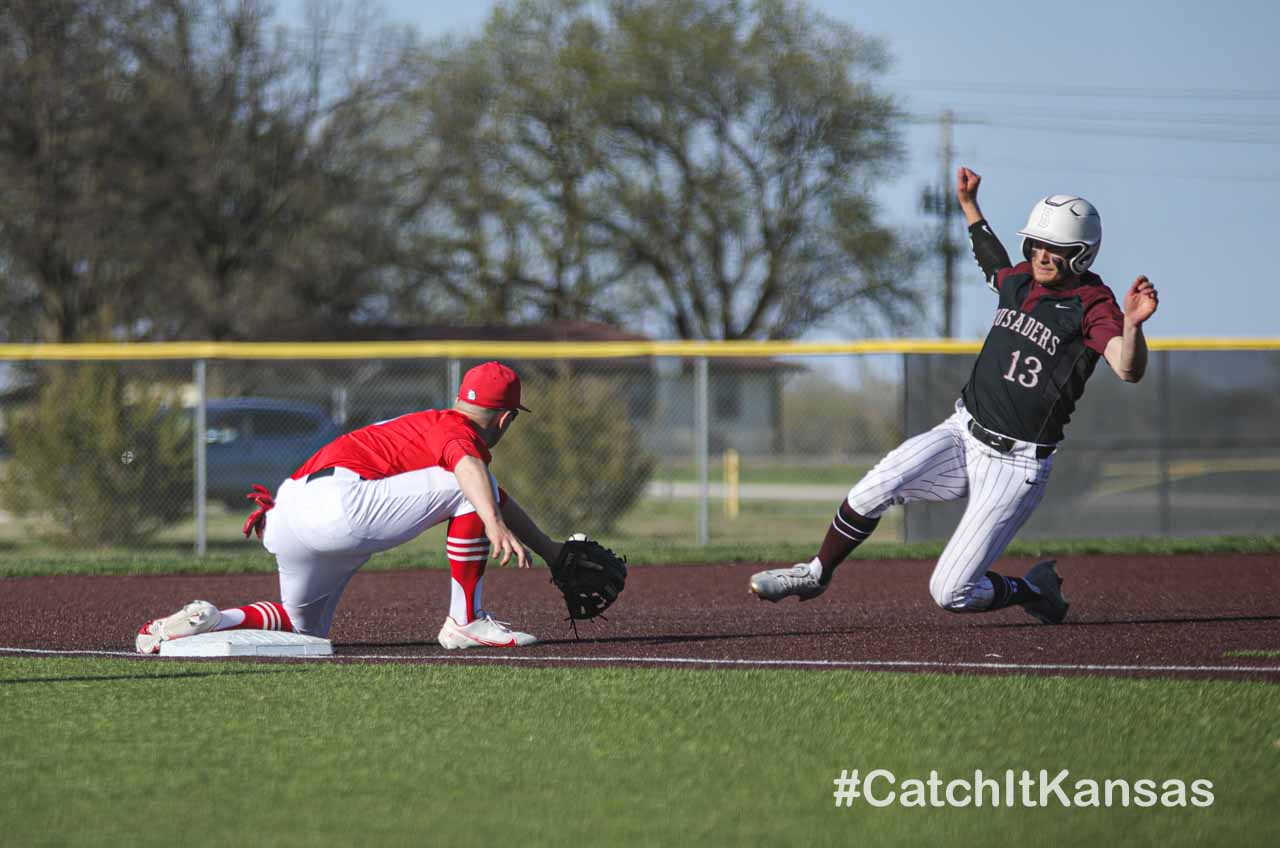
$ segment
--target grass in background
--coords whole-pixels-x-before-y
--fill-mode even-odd
[[[36,544],[0,546],[0,578],[60,574],[214,574],[275,572],[274,560],[255,539],[252,543],[242,540],[235,544],[212,546],[204,557],[196,557],[187,545],[137,551],[108,549],[88,551],[59,550]],[[1280,553],[1280,535],[1200,538],[1123,538],[1016,541],[1010,545],[1005,555],[1015,557],[1119,555],[1151,555],[1168,556],[1192,554]],[[812,557],[816,540],[804,542],[714,541],[707,546],[681,545],[608,535],[600,540],[626,555],[633,565],[752,563],[791,563]],[[364,568],[374,570],[448,567],[444,553],[444,528],[435,528],[407,545],[374,556]],[[910,544],[872,541],[858,548],[857,559],[935,559],[942,552],[944,541]]]
[[[786,502],[768,501],[742,501],[740,515],[735,519],[726,518],[723,500],[713,499],[709,505],[709,532],[711,539],[769,543],[781,538],[805,538],[824,533],[840,497],[836,496],[827,500]],[[646,499],[626,516],[615,530],[606,536],[620,544],[633,540],[649,545],[655,540],[694,540],[697,536],[697,506],[694,500],[655,497]],[[222,507],[210,505],[206,528],[206,537],[209,550],[216,553],[238,554],[262,546],[245,541],[241,532],[242,524],[249,511],[227,513]],[[57,550],[26,525],[11,521],[0,524],[0,561],[23,551]],[[193,522],[188,520],[166,529],[140,549],[190,553],[196,536]],[[901,539],[901,510],[895,510],[884,518],[878,535],[882,540]],[[580,531],[598,535],[599,528],[546,528],[549,533],[565,535]]]
[[[739,476],[741,483],[828,485],[847,488],[860,478],[879,460],[880,456],[876,455],[853,462],[794,456],[747,456],[740,459]],[[653,480],[665,482],[695,482],[699,479],[697,465],[693,460],[678,461],[666,460],[654,470]],[[715,454],[708,462],[708,480],[713,483],[723,482],[725,470],[722,454]]]
[[[728,518],[722,499],[712,499],[708,506],[708,535],[713,543],[722,544],[730,541],[738,543],[776,544],[779,539],[820,539],[832,519],[839,496],[825,501],[741,501],[737,518]],[[638,508],[629,513],[611,536],[621,545],[635,541],[648,546],[658,540],[668,545],[683,539],[690,543],[697,538],[697,506],[692,500],[649,498]],[[895,510],[885,515],[877,532],[878,540],[900,541],[902,537],[902,510]]]
[[[1028,677],[966,677],[834,671],[589,669],[0,658],[0,746],[7,758],[0,776],[0,829],[13,844],[254,844],[791,844],[1272,844],[1278,823],[1274,803],[1280,687],[1257,683]],[[1085,778],[1211,779],[1217,801],[1210,808],[930,809],[834,807],[832,779],[843,769],[890,769],[899,779],[1003,774],[1004,769],[1070,769],[1072,781]]]

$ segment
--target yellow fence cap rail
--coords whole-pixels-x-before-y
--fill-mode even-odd
[[[982,348],[979,340],[941,339],[876,339],[859,341],[701,341],[519,342],[485,341],[254,342],[69,343],[63,344],[0,344],[0,360],[53,361],[245,359],[269,360],[454,358],[459,359],[590,359],[640,357],[767,357],[866,354],[974,354]],[[1280,338],[1185,338],[1148,340],[1151,350],[1198,351],[1280,350]]]

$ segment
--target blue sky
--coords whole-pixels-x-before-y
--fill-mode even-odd
[[[1267,246],[1280,239],[1274,215],[1280,176],[1280,3],[1173,4],[1148,2],[1039,3],[902,0],[886,3],[809,0],[811,8],[885,40],[894,61],[883,82],[907,111],[926,119],[953,110],[956,159],[983,174],[980,204],[998,234],[1016,257],[1020,240],[1016,235],[1036,199],[1051,193],[1079,194],[1093,202],[1102,214],[1105,241],[1094,268],[1120,296],[1137,274],[1146,273],[1161,291],[1160,310],[1147,326],[1149,337],[1280,336],[1280,266]],[[888,220],[915,228],[930,221],[917,208],[922,187],[940,180],[939,127],[922,121],[906,131],[907,159],[899,176],[880,193]],[[386,21],[413,23],[424,36],[477,32],[495,5],[495,1],[389,0],[380,4]],[[961,266],[955,335],[971,339],[984,335],[995,305],[967,252]],[[300,21],[302,0],[279,0],[277,7],[284,22]],[[940,321],[935,311],[912,336],[935,335]],[[844,337],[837,327],[815,337]]]

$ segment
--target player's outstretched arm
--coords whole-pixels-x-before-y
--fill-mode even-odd
[[[973,255],[982,269],[989,287],[995,290],[999,271],[1012,266],[1008,253],[985,220],[977,203],[977,194],[981,176],[964,166],[958,168],[956,194],[968,225]]]
[[[517,535],[505,522],[493,490],[489,473],[483,461],[474,456],[465,456],[454,466],[454,473],[464,495],[476,510],[484,525],[486,535],[490,543],[491,556],[499,560],[501,565],[506,565],[514,555],[520,568],[530,568],[529,555]]]
[[[961,166],[957,172],[957,181],[956,192],[959,205],[966,219],[966,224],[970,226],[984,219],[977,201],[978,190],[981,182],[981,176],[967,167]]]
[[[1123,332],[1109,341],[1105,349],[1104,356],[1119,378],[1127,382],[1137,382],[1144,376],[1148,359],[1148,349],[1142,326],[1158,309],[1158,294],[1153,284],[1144,275],[1137,278],[1125,295],[1122,306],[1124,314]]]
[[[500,509],[507,524],[522,542],[549,564],[555,562],[559,557],[562,545],[549,537],[524,510],[509,492]]]

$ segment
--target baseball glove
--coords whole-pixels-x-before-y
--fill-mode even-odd
[[[576,534],[564,543],[559,557],[550,567],[552,581],[564,596],[571,622],[594,619],[610,607],[624,588],[627,575],[626,559],[581,534]]]

